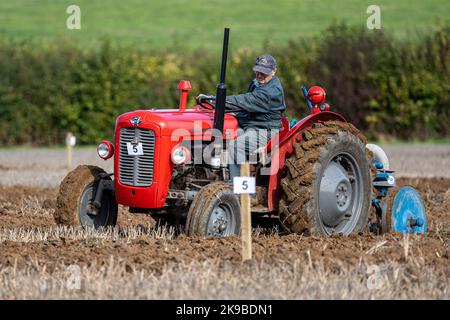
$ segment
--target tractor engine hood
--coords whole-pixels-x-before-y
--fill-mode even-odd
[[[209,140],[212,135],[209,129],[213,129],[214,117],[214,112],[203,109],[199,107],[195,107],[192,109],[188,109],[181,111],[178,109],[140,110],[133,111],[123,114],[118,117],[116,127],[133,127],[147,129],[154,129],[156,126],[159,130],[160,137],[170,137],[174,132],[178,135],[182,135],[187,139],[195,140],[200,139]],[[224,124],[223,139],[235,139],[237,136],[237,131],[238,125],[237,120],[233,116],[226,114]]]
[[[212,131],[214,119],[214,113],[203,109],[169,110],[138,110],[120,115],[117,119],[115,131],[115,140],[114,175],[117,203],[138,208],[160,208],[164,206],[169,189],[174,166],[171,156],[173,148],[184,140],[193,140],[210,142],[213,136]],[[222,137],[227,140],[235,138],[237,134],[237,120],[232,116],[226,115]],[[130,155],[129,146],[133,143],[141,144],[142,148],[141,154],[137,157]]]

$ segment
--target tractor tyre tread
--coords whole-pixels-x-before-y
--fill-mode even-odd
[[[291,155],[286,158],[286,176],[281,179],[280,183],[283,194],[279,204],[279,217],[281,224],[287,231],[295,233],[316,234],[323,234],[317,220],[317,215],[314,211],[314,183],[322,167],[321,162],[328,151],[328,147],[338,143],[344,143],[351,140],[353,144],[360,145],[365,151],[365,157],[370,165],[373,154],[365,147],[367,141],[363,134],[355,127],[351,124],[339,121],[328,121],[314,124],[308,129],[304,130],[301,134],[300,140],[293,143],[294,150]],[[361,232],[367,226],[370,201],[370,194],[366,194],[368,200],[364,199],[367,210],[362,210],[361,215],[363,215],[354,229],[357,232]],[[376,171],[368,170],[369,174],[365,178],[371,186],[372,176]],[[369,186],[369,193],[373,192]]]
[[[187,235],[192,236],[205,236],[204,232],[208,218],[207,212],[209,208],[209,204],[212,202],[215,197],[219,198],[219,194],[228,189],[233,196],[231,185],[221,182],[217,183],[212,183],[204,186],[194,198],[193,202],[191,204],[187,217],[185,231]]]
[[[79,226],[81,225],[79,220],[78,213],[81,197],[85,188],[90,184],[100,179],[101,174],[105,173],[105,171],[99,167],[88,165],[80,165],[75,169],[68,173],[61,183],[60,186],[56,202],[56,207],[54,213],[54,219],[57,224],[69,226]],[[115,225],[117,218],[117,205],[115,205],[116,213],[112,215],[108,224]]]

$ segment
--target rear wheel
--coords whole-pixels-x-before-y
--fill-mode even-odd
[[[61,183],[57,200],[54,216],[56,223],[64,225],[75,226],[92,227],[97,229],[102,227],[115,226],[117,219],[118,206],[115,200],[114,194],[109,190],[104,190],[102,196],[100,208],[95,208],[94,203],[95,195],[101,175],[105,173],[104,169],[94,166],[81,165],[67,175]],[[109,177],[104,179],[110,179]]]
[[[295,151],[286,161],[287,175],[281,182],[284,194],[280,204],[280,219],[283,226],[291,232],[329,235],[338,233],[347,234],[363,232],[368,223],[368,214],[371,203],[371,174],[369,154],[365,152],[365,139],[353,125],[346,123],[332,121],[334,122],[317,123],[310,129],[302,132],[302,141],[294,143]]]
[[[223,237],[240,234],[240,205],[239,200],[229,185],[222,183],[211,183],[200,190],[195,197],[190,207],[187,218],[186,227],[186,233],[190,235]]]

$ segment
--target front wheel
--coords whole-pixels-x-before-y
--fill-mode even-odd
[[[57,200],[54,216],[56,223],[64,225],[90,227],[97,229],[102,227],[115,226],[117,221],[118,206],[115,200],[114,193],[110,190],[104,190],[102,195],[100,208],[96,208],[94,204],[95,194],[102,174],[106,174],[104,170],[98,167],[94,166],[81,165],[67,175],[61,183]],[[111,179],[108,177],[103,179]]]
[[[190,207],[187,218],[186,227],[186,234],[191,236],[195,235],[200,236],[224,237],[239,234],[241,221],[240,218],[240,205],[238,197],[234,193],[230,186],[224,183],[211,183],[202,188],[196,195]]]

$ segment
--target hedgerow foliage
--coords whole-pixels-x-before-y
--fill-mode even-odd
[[[145,51],[114,46],[104,40],[98,50],[87,50],[65,43],[37,46],[27,42],[19,43],[5,39],[0,41],[0,141],[1,145],[24,144],[49,145],[63,143],[66,131],[72,131],[83,144],[95,143],[102,139],[112,138],[115,120],[119,114],[140,108],[177,108],[179,93],[176,89],[179,80],[189,79],[193,87],[190,97],[190,105],[194,104],[194,97],[201,92],[214,94],[218,80],[220,57],[203,50],[193,52]],[[381,31],[351,28],[344,25],[334,25],[319,37],[299,39],[277,47],[266,46],[264,50],[274,55],[278,63],[278,73],[284,88],[288,106],[287,115],[299,119],[308,113],[299,89],[301,85],[323,85],[327,91],[327,99],[333,110],[341,113],[371,138],[423,139],[449,137],[450,124],[450,27],[442,27],[413,41],[395,39]],[[251,69],[255,58],[262,50],[241,48],[230,52],[227,73],[228,94],[244,92],[253,75]]]

